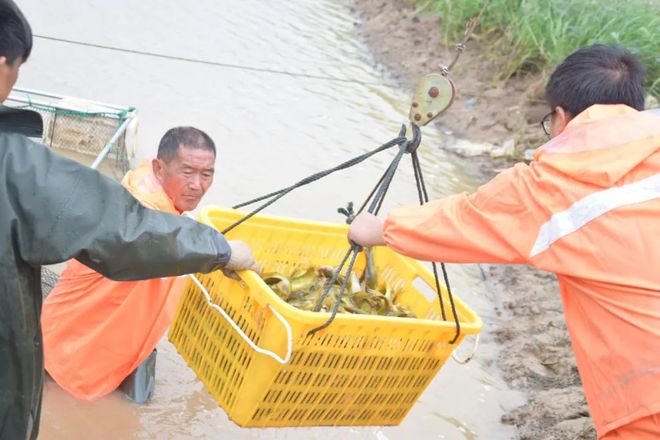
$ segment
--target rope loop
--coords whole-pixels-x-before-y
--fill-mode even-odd
[[[415,152],[419,146],[421,142],[421,131],[419,127],[415,124],[411,124],[412,126],[413,136],[412,140],[406,141],[406,153],[411,154]]]

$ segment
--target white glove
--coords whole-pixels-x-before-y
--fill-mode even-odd
[[[230,240],[228,241],[231,251],[230,259],[223,268],[223,271],[250,270],[260,272],[260,268],[254,257],[250,247],[245,242],[236,240]]]

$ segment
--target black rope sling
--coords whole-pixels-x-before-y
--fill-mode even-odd
[[[404,124],[397,137],[375,149],[327,170],[316,173],[290,186],[233,206],[236,209],[265,200],[267,201],[222,231],[224,235],[295,189],[313,182],[337,171],[349,168],[384,150],[398,146],[399,151],[385,171],[383,175],[358,211],[359,214],[368,206],[367,212],[377,215],[393,178],[404,155],[410,153],[420,205],[428,202],[429,198],[423,176],[417,149],[421,141],[421,131],[418,125],[411,122],[413,136],[410,141],[405,137],[406,129]],[[347,275],[343,280],[329,319],[324,324],[308,332],[308,337],[329,326],[335,318],[358,254],[363,248],[352,242],[350,248],[326,285],[314,309],[319,311],[332,286],[338,278],[347,262]],[[455,47],[455,54],[449,65],[441,68],[441,73],[445,80],[465,49],[466,44],[489,4],[491,0],[486,0],[477,16],[467,23],[463,38]],[[454,344],[460,336],[460,324],[445,265],[442,261],[440,264],[456,329],[455,335],[449,344]],[[443,321],[447,321],[444,302],[436,263],[432,262],[436,291]],[[349,224],[354,217],[351,203],[346,209],[340,207],[339,211],[345,215]],[[448,108],[453,100],[453,96],[444,108],[434,113],[429,113],[426,123]],[[422,119],[421,114],[411,114],[411,121],[418,121]],[[431,96],[436,97],[439,92],[436,87]],[[419,104],[413,103],[413,108]]]
[[[409,141],[405,136],[407,128],[403,125],[397,137],[375,149],[347,161],[332,168],[316,173],[301,180],[292,185],[270,193],[233,206],[235,209],[266,200],[265,202],[241,218],[224,229],[221,233],[225,234],[274,203],[295,189],[311,183],[337,171],[349,168],[362,162],[372,156],[395,146],[400,147],[398,152],[360,208],[358,214],[367,208],[367,212],[377,215],[400,163],[405,154],[411,154],[413,167],[420,204],[428,202],[429,198],[423,177],[417,149],[421,141],[421,131],[417,125],[412,124],[413,137]],[[319,312],[332,286],[336,281],[348,262],[346,274],[350,274],[353,271],[357,255],[364,249],[360,246],[352,242],[349,249],[327,283],[313,311]],[[322,325],[308,332],[308,336],[312,336],[317,332],[329,326],[335,319],[350,276],[346,276],[343,280],[329,319]],[[460,335],[460,324],[444,263],[440,263],[456,327],[455,337],[449,343],[454,344]],[[447,320],[442,292],[440,285],[436,263],[432,263],[435,282],[435,289],[439,299],[442,319]],[[350,203],[346,210],[340,207],[339,211],[347,216],[347,223],[351,222],[355,216]]]

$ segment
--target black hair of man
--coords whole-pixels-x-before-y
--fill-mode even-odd
[[[23,62],[27,61],[31,52],[33,43],[33,39],[31,27],[23,14],[14,2],[10,0],[0,0],[0,57],[5,57],[8,64],[13,65],[18,58]]]
[[[641,111],[644,107],[644,89],[645,71],[644,67],[636,56],[618,46],[598,45],[594,45],[577,50],[566,58],[553,72],[546,86],[546,100],[553,111],[558,105],[574,117],[589,107],[596,104],[623,104]]]
[[[175,127],[168,130],[161,139],[158,149],[157,158],[167,162],[171,161],[176,155],[179,148],[182,147],[196,149],[200,149],[212,151],[214,156],[216,155],[216,148],[212,139],[203,131],[193,127],[185,126],[181,127]]]

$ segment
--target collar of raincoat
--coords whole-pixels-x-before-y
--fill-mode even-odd
[[[142,205],[151,209],[157,210],[174,214],[182,214],[182,212],[176,209],[173,201],[167,194],[154,174],[152,168],[150,161],[143,161],[137,169],[129,171],[123,178],[121,183]]]
[[[604,187],[612,186],[633,169],[660,149],[660,124],[658,118],[649,111],[638,111],[623,104],[607,105],[598,104],[590,107],[571,120],[563,132],[535,151],[532,166],[543,164],[570,176],[576,180]]]

